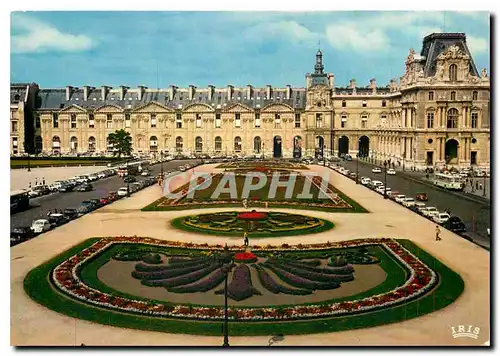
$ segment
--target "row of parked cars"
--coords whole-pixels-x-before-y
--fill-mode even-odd
[[[11,233],[11,246],[13,246],[30,239],[40,234],[65,224],[97,209],[120,199],[128,195],[128,188],[131,194],[152,185],[156,183],[156,177],[147,177],[143,180],[130,184],[129,187],[122,187],[116,192],[112,191],[100,198],[86,200],[81,202],[79,206],[62,210],[56,209],[48,212],[46,217],[34,220],[31,226],[14,228]]]
[[[89,191],[93,190],[91,183],[92,182],[111,176],[116,174],[118,172],[114,169],[110,168],[97,173],[78,176],[73,177],[69,179],[56,181],[55,183],[48,185],[38,185],[30,189],[28,193],[31,199],[33,198],[49,194],[56,192],[62,192],[62,193],[74,191]]]
[[[456,233],[461,234],[467,231],[466,227],[459,217],[453,216],[448,212],[441,212],[435,207],[426,205],[423,201],[428,201],[427,193],[419,193],[414,197],[410,197],[393,190],[389,187],[385,187],[383,182],[378,180],[373,180],[368,177],[360,177],[360,183],[382,195],[386,194],[388,198],[415,212],[452,231]],[[341,166],[331,166],[336,171],[356,181],[356,173],[350,171]]]

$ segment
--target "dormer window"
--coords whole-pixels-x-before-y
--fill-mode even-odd
[[[456,81],[457,79],[457,65],[455,64],[453,64],[449,66],[449,80],[452,81]]]
[[[450,94],[450,100],[455,101],[456,99],[456,92],[452,91]]]
[[[472,100],[478,100],[478,93],[477,91],[473,91]]]
[[[346,107],[346,102],[344,99],[342,102],[342,107]]]

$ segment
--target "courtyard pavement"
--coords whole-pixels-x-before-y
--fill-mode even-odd
[[[331,183],[370,211],[370,214],[331,213],[326,212],[284,209],[272,210],[311,215],[330,220],[335,223],[335,229],[313,235],[278,238],[251,239],[249,244],[314,243],[362,238],[390,237],[410,239],[462,276],[465,282],[465,291],[452,305],[433,313],[399,323],[363,329],[331,333],[286,336],[275,346],[317,346],[422,345],[437,346],[482,345],[490,339],[490,256],[489,252],[446,230],[442,230],[442,241],[436,242],[434,238],[435,224],[389,200],[385,200],[378,194],[335,172],[329,171]],[[194,336],[126,329],[98,324],[65,316],[50,310],[32,301],[23,291],[23,279],[29,271],[54,256],[90,237],[103,236],[135,235],[168,240],[189,241],[199,243],[241,245],[244,239],[195,234],[173,229],[168,222],[175,217],[196,213],[231,210],[223,208],[183,211],[155,212],[140,212],[141,208],[162,196],[162,189],[156,184],[129,198],[119,201],[11,249],[11,344],[19,346],[78,346],[82,344],[89,346],[144,346],[149,345],[190,346],[214,346],[222,344],[222,337]],[[472,325],[481,329],[478,339],[454,339],[451,334],[451,326]],[[256,337],[230,337],[230,344],[236,346],[267,346],[272,335]],[[196,167],[196,170],[211,170],[213,166]],[[315,165],[314,170],[319,172],[325,168]]]

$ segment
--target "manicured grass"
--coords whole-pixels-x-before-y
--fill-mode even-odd
[[[432,291],[423,297],[409,302],[403,305],[363,314],[340,317],[323,318],[315,320],[301,321],[257,322],[230,322],[229,333],[234,336],[243,335],[270,335],[281,334],[285,335],[319,333],[339,331],[369,327],[403,321],[444,308],[458,298],[464,289],[464,283],[460,276],[413,243],[407,240],[400,240],[402,244],[438,273],[439,277],[439,284]],[[69,316],[99,323],[121,327],[174,333],[204,335],[222,335],[221,322],[188,321],[175,319],[156,318],[116,312],[91,306],[69,298],[56,291],[52,286],[48,278],[49,274],[54,267],[78,251],[90,245],[98,239],[87,240],[31,271],[24,280],[24,287],[27,294],[37,302],[51,309]],[[401,271],[396,271],[390,264],[384,267],[392,269],[387,272],[401,275]],[[96,270],[90,271],[81,276],[92,279]],[[98,282],[94,280],[87,280],[87,282]],[[372,290],[370,294],[376,293]]]

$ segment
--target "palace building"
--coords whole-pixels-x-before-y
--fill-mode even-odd
[[[84,86],[53,89],[41,88],[35,83],[11,84],[11,154],[49,152],[66,154],[111,152],[114,148],[106,142],[108,135],[118,129],[124,129],[132,135],[134,152],[227,155],[262,155],[287,158],[308,156],[349,154],[386,160],[410,167],[478,165],[487,168],[490,163],[490,80],[485,69],[478,73],[463,33],[435,33],[425,37],[420,55],[411,49],[405,61],[406,69],[399,81],[392,79],[387,86],[378,86],[374,78],[365,86],[358,86],[354,78],[347,87],[335,86],[335,75],[324,71],[322,51],[318,50],[313,73],[306,74],[304,88],[267,86],[261,89],[250,86],[217,88],[213,86],[180,88],[172,85],[165,89],[133,88],[122,86],[117,88]]]

